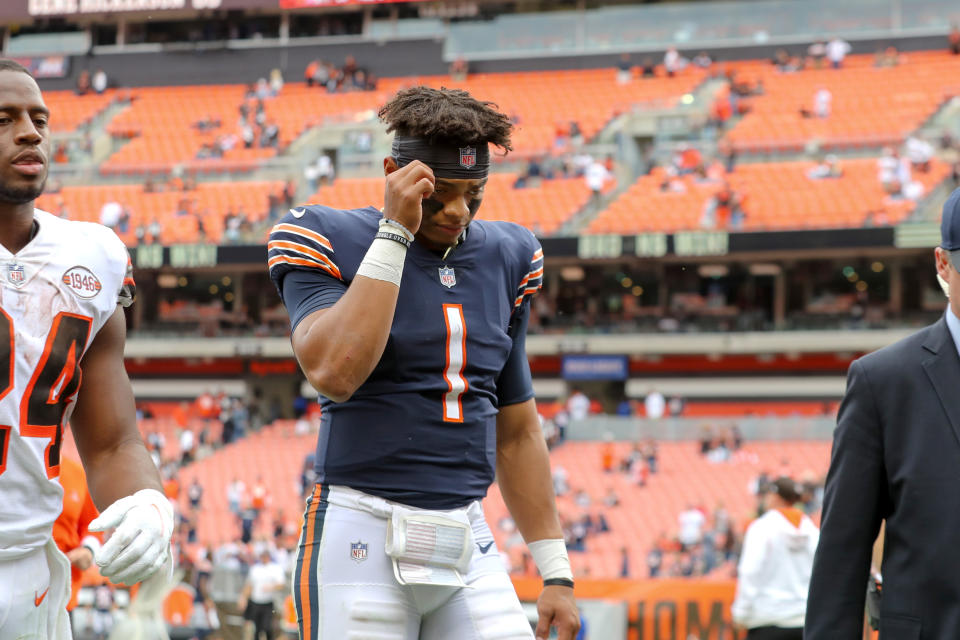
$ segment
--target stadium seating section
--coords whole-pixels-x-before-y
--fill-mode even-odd
[[[873,56],[849,56],[840,70],[825,67],[793,73],[783,73],[766,60],[731,65],[739,81],[754,85],[761,80],[765,94],[748,99],[751,110],[733,129],[726,138],[741,151],[801,150],[811,140],[818,140],[824,148],[848,149],[899,143],[933,114],[946,99],[960,93],[960,84],[955,79],[960,68],[960,59],[945,52],[912,52],[904,55],[900,66],[875,68]],[[800,115],[801,107],[812,110],[814,95],[822,87],[832,93],[831,115],[827,118],[805,118]]]
[[[307,87],[302,83],[287,83],[279,96],[264,100],[267,121],[275,121],[279,128],[281,149],[308,128],[325,122],[367,119],[398,89],[415,84],[464,88],[480,98],[492,100],[519,123],[513,146],[518,154],[547,153],[552,147],[556,130],[576,120],[587,139],[597,133],[613,116],[639,103],[672,104],[703,80],[703,72],[691,71],[672,78],[653,78],[624,87],[616,86],[612,69],[498,74],[478,74],[461,83],[446,77],[412,77],[381,80],[377,91],[328,94],[325,90]],[[238,133],[239,106],[244,102],[245,87],[239,85],[133,88],[127,94],[132,102],[110,122],[107,129],[114,137],[131,139],[102,166],[103,173],[161,171],[181,162],[197,170],[249,169],[276,153],[276,149],[246,148],[239,144],[220,159],[196,160],[198,150],[221,134]],[[220,126],[200,132],[192,125],[205,117],[220,122]]]
[[[222,234],[226,215],[231,212],[236,213],[242,212],[253,222],[263,221],[268,212],[268,195],[282,192],[283,183],[278,181],[256,182],[201,182],[192,191],[174,191],[146,192],[142,186],[133,184],[63,187],[59,193],[44,194],[36,203],[39,208],[53,212],[58,211],[62,202],[72,220],[99,221],[101,209],[106,202],[120,202],[131,211],[131,219],[127,232],[117,230],[122,239],[130,246],[137,244],[135,230],[141,224],[148,225],[155,220],[163,227],[159,239],[163,244],[201,241],[218,242]],[[198,217],[193,215],[178,216],[177,212],[184,200],[202,221],[204,233],[201,237],[198,226]]]
[[[590,192],[582,179],[562,179],[543,181],[537,186],[513,189],[516,174],[496,173],[490,176],[479,217],[486,220],[504,220],[518,223],[546,235],[555,233],[570,216],[582,208],[590,196]],[[384,198],[384,183],[382,178],[365,179],[347,179],[335,181],[333,185],[321,188],[309,201],[337,208],[358,208],[368,206],[382,207]]]
[[[879,180],[876,158],[840,159],[844,175],[839,178],[813,180],[806,175],[815,163],[805,161],[741,164],[727,178],[734,190],[744,196],[745,221],[742,229],[752,231],[786,229],[860,227],[871,217],[873,225],[894,224],[903,220],[915,207],[911,200],[886,196]],[[618,198],[589,225],[588,233],[632,233],[700,229],[706,203],[722,186],[716,182],[699,183],[690,175],[679,178],[684,190],[660,189],[666,175],[659,169],[641,178]],[[913,172],[913,179],[920,182],[927,193],[949,174],[949,166],[936,160],[928,173]]]
[[[92,94],[81,96],[69,91],[52,91],[44,92],[44,101],[51,112],[50,125],[51,131],[55,134],[62,134],[75,132],[79,128],[87,124],[108,107],[117,97],[117,93],[111,89],[101,94]]]
[[[911,52],[895,67],[877,68],[870,56],[849,56],[843,69],[812,69],[785,74],[767,61],[734,62],[722,67],[743,84],[763,86],[763,93],[743,100],[747,112],[725,136],[738,151],[797,151],[816,139],[822,148],[855,149],[897,144],[934,114],[942,103],[960,89],[955,80],[960,60],[941,52]],[[627,85],[617,85],[613,68],[588,70],[476,74],[461,83],[444,76],[381,79],[377,91],[332,94],[299,82],[287,83],[278,97],[264,100],[266,119],[279,125],[281,150],[311,127],[331,122],[370,121],[379,105],[400,88],[416,84],[465,88],[478,97],[494,101],[517,122],[515,159],[554,152],[556,134],[575,120],[588,141],[618,114],[640,105],[669,106],[704,82],[706,72],[692,68],[672,78],[635,79]],[[245,148],[239,143],[220,158],[196,159],[199,149],[224,134],[239,134],[239,109],[247,89],[240,85],[129,88],[86,97],[63,91],[47,93],[56,132],[68,132],[84,125],[115,102],[121,109],[106,125],[108,133],[126,141],[100,168],[104,174],[164,172],[179,163],[197,171],[251,170],[279,149]],[[803,162],[743,163],[729,179],[732,187],[745,197],[745,230],[839,227],[896,223],[913,211],[912,201],[887,198],[878,183],[875,159],[841,159],[843,178],[814,181],[804,175],[811,165]],[[676,189],[660,189],[665,176],[657,170],[635,183],[587,226],[587,233],[623,233],[699,229],[705,203],[718,189],[717,183],[701,184],[687,176],[675,182]],[[587,192],[580,179],[548,181],[535,188],[509,190],[516,174],[493,175],[482,217],[515,221],[545,235],[554,233],[587,202]],[[193,216],[175,218],[178,194],[146,194],[134,187],[70,187],[59,193],[72,217],[96,220],[101,204],[115,197],[130,206],[135,221],[157,219],[163,224],[162,242],[192,241],[199,237]],[[266,197],[276,183],[203,183],[194,194],[202,214],[206,241],[219,241],[227,208],[243,207],[255,222],[266,210]],[[311,201],[337,207],[377,205],[382,202],[382,183],[377,179],[350,179],[320,189]],[[811,108],[815,91],[827,87],[834,97],[829,118],[803,118],[800,107]],[[931,173],[913,175],[928,193],[950,170],[936,162]],[[220,122],[220,126],[200,131],[193,125],[204,118]],[[43,197],[41,206],[56,208],[58,195]],[[136,243],[130,231],[124,239]]]
[[[658,534],[674,535],[679,511],[689,504],[711,511],[719,503],[724,503],[741,532],[752,517],[755,500],[747,488],[760,471],[823,475],[829,460],[830,442],[751,442],[729,463],[712,464],[700,455],[696,442],[664,442],[659,445],[659,468],[644,487],[636,486],[627,474],[601,472],[601,442],[567,442],[554,449],[550,456],[554,467],[561,466],[567,471],[571,493],[558,499],[562,517],[576,519],[585,511],[573,502],[572,493],[583,488],[594,501],[588,512],[598,514],[602,498],[611,487],[620,495],[621,507],[602,508],[612,531],[587,538],[587,552],[571,554],[578,574],[588,573],[593,577],[615,577],[619,575],[621,546],[631,553],[633,575],[644,575],[644,558]],[[226,499],[227,485],[239,475],[250,488],[259,475],[270,491],[269,503],[254,532],[254,537],[269,535],[275,513],[280,510],[289,522],[302,522],[303,502],[298,492],[303,460],[315,449],[315,434],[296,435],[290,421],[281,421],[184,468],[179,475],[182,488],[188,486],[196,476],[204,488],[204,506],[198,516],[199,544],[218,544],[239,539],[239,520],[229,511]],[[485,502],[486,516],[503,551],[508,537],[497,525],[508,512],[495,485]],[[614,459],[618,461],[630,454],[630,443],[615,443]],[[180,492],[181,507],[188,507],[184,491]],[[165,433],[168,443],[176,440],[173,433]]]
[[[586,551],[570,553],[575,575],[596,578],[612,578],[620,576],[621,548],[626,548],[630,558],[630,576],[646,577],[646,556],[659,535],[675,536],[679,512],[689,506],[701,508],[709,514],[722,502],[740,534],[755,515],[756,499],[748,489],[761,470],[775,474],[789,471],[794,477],[809,471],[821,478],[829,462],[830,442],[762,442],[748,443],[742,453],[727,463],[711,463],[701,456],[696,442],[664,442],[659,445],[658,472],[650,476],[645,487],[636,486],[628,475],[618,472],[606,473],[602,472],[601,451],[604,444],[592,442],[567,442],[552,450],[551,461],[554,471],[559,466],[567,470],[571,491],[557,500],[562,519],[577,519],[586,511],[595,516],[603,510],[611,531],[590,536],[586,539]],[[485,513],[500,549],[504,551],[507,537],[497,525],[508,513],[495,484],[485,501]],[[592,498],[592,505],[585,510],[573,501],[573,494],[582,488]],[[602,507],[602,498],[613,487],[620,499],[620,506]],[[614,460],[618,461],[630,454],[630,443],[615,443]],[[511,555],[521,552],[522,546],[510,551]]]

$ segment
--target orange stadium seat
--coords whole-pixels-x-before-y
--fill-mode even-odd
[[[806,161],[743,164],[727,177],[732,187],[746,198],[744,208],[747,217],[742,229],[749,231],[788,229],[861,227],[872,212],[874,224],[895,224],[905,219],[916,207],[910,200],[889,198],[884,192],[878,178],[876,158],[840,159],[844,174],[842,178],[811,180],[805,173],[815,165]],[[588,233],[620,233],[663,232],[698,229],[706,203],[720,187],[717,183],[698,183],[686,176],[683,180],[685,192],[661,191],[662,171],[657,170],[642,177],[588,225]],[[929,173],[913,172],[913,179],[923,184],[926,193],[948,176],[949,168],[945,163],[935,160]]]
[[[509,173],[495,173],[490,175],[482,206],[478,215],[481,219],[510,221],[523,225],[542,235],[549,235],[556,232],[570,217],[585,205],[591,193],[582,179],[563,179],[542,181],[539,186],[513,189],[517,175]],[[320,188],[311,198],[310,202],[343,209],[361,208],[367,206],[382,207],[384,202],[384,186],[383,177],[364,179],[344,179],[335,181],[333,185]]]
[[[252,222],[262,221],[268,214],[268,196],[283,191],[283,183],[279,181],[261,181],[257,182],[200,182],[193,191],[166,191],[146,193],[141,185],[134,184],[63,187],[57,194],[45,194],[38,199],[37,206],[48,211],[55,210],[61,198],[69,213],[69,217],[74,220],[99,221],[100,211],[104,204],[111,201],[119,202],[131,211],[131,219],[128,232],[119,234],[128,246],[136,245],[135,228],[141,224],[147,225],[155,219],[162,225],[161,240],[164,244],[183,242],[219,242],[223,231],[224,219],[228,212],[242,210]],[[199,234],[195,216],[176,217],[179,204],[184,198],[194,203],[194,210],[203,217],[205,234],[202,239]]]
[[[955,79],[960,71],[960,60],[943,52],[908,52],[898,67],[874,68],[872,56],[849,56],[840,70],[829,68],[782,74],[770,62],[756,61],[729,64],[738,81],[753,85],[762,80],[765,94],[749,98],[750,110],[725,138],[740,151],[767,151],[800,150],[809,140],[819,140],[822,146],[836,149],[897,144],[932,115],[944,101],[960,92],[960,85]],[[823,86],[832,93],[831,115],[826,118],[805,118],[800,115],[801,107],[811,108],[815,92]]]

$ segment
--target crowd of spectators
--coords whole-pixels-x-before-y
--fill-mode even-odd
[[[325,89],[329,93],[339,93],[355,91],[375,91],[377,87],[377,77],[368,69],[358,65],[353,55],[347,55],[342,66],[338,67],[331,62],[318,59],[312,60],[304,70],[304,80],[308,87],[316,87]]]

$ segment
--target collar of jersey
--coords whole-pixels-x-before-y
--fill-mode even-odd
[[[407,254],[408,258],[421,265],[438,265],[471,266],[475,263],[478,249],[484,245],[486,238],[486,229],[475,219],[470,225],[464,241],[450,253],[447,260],[443,260],[441,255],[414,242]]]
[[[45,225],[40,222],[40,214],[47,213],[35,208],[34,213],[33,221],[35,225],[34,229],[35,231],[28,242],[16,253],[11,252],[4,246],[0,243],[0,257],[4,257],[8,259],[16,259],[24,256],[30,252],[34,246],[38,243],[38,239],[44,231]],[[53,214],[47,214],[49,217]]]

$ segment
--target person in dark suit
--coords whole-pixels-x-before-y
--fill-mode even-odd
[[[952,193],[944,206],[941,227],[941,246],[935,250],[936,270],[949,300],[943,319],[894,344],[854,361],[849,369],[846,393],[839,411],[829,472],[826,481],[820,542],[814,560],[805,621],[804,640],[860,640],[863,636],[864,606],[872,548],[882,521],[886,521],[882,568],[883,585],[880,621],[880,640],[954,640],[960,636],[960,354],[960,188]]]

